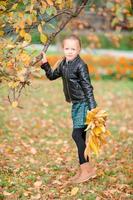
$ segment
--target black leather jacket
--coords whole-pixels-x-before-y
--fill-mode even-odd
[[[66,59],[64,58],[57,68],[54,70],[53,71],[48,62],[41,65],[41,68],[45,70],[47,78],[51,80],[54,80],[60,77],[62,77],[63,83],[63,89],[65,97],[67,102],[73,102],[71,103],[80,102],[87,101],[89,106],[89,111],[97,106],[93,93],[93,87],[91,84],[89,73],[88,69],[87,64],[86,65],[82,59],[81,59],[79,55],[75,58],[75,59],[66,63]]]

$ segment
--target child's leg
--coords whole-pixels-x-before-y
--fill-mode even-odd
[[[84,152],[86,147],[86,133],[85,128],[74,128],[72,134],[72,136],[76,144],[78,150],[78,154],[79,158],[80,168],[76,175],[70,180],[74,182],[75,183],[79,183],[89,180],[91,178],[97,177],[96,176],[96,171],[93,167],[89,161],[89,157],[87,157],[87,161],[84,156]]]
[[[76,144],[78,151],[79,163],[82,164],[89,161],[89,159],[88,157],[86,161],[86,158],[85,160],[84,153],[86,146],[85,139],[86,141],[86,132],[83,130],[86,128],[74,128],[72,133],[72,137],[74,140]]]
[[[82,136],[82,137],[86,143],[86,133],[85,129],[87,128],[87,125],[84,129],[83,127]]]

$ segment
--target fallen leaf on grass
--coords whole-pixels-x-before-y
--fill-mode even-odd
[[[76,195],[79,189],[78,187],[74,187],[71,191],[71,196],[72,196]]]
[[[61,185],[62,183],[58,180],[54,180],[52,183],[54,184]]]
[[[17,101],[13,101],[12,103],[12,107],[15,108],[18,106],[18,102]]]
[[[97,200],[101,200],[101,198],[97,196],[96,199]]]
[[[32,195],[31,200],[37,200],[41,198],[41,195],[39,194],[35,195],[37,196],[33,196]]]
[[[42,181],[37,181],[34,183],[34,187],[37,188],[38,188],[42,185]]]
[[[32,154],[36,154],[37,153],[36,149],[32,147],[30,150],[30,151]]]
[[[8,196],[12,195],[13,194],[6,191],[5,192],[4,190],[3,195]]]

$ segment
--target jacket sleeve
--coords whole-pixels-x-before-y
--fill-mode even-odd
[[[94,97],[93,90],[93,85],[92,87],[91,82],[88,68],[87,64],[83,64],[85,65],[80,65],[78,69],[78,72],[80,83],[81,86],[88,101],[90,109],[92,109],[96,107],[97,105],[97,104]]]
[[[43,64],[42,63],[41,67],[44,71],[45,70],[47,78],[50,80],[54,80],[62,76],[61,75],[60,65],[54,70],[53,70],[48,62],[47,62]]]

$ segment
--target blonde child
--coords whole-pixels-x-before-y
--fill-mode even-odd
[[[79,183],[84,182],[96,176],[96,171],[94,167],[90,164],[90,162],[89,158],[85,159],[84,155],[84,151],[86,147],[86,134],[85,127],[86,129],[85,121],[85,117],[87,113],[87,110],[91,110],[95,108],[97,105],[94,97],[93,90],[93,86],[92,86],[87,65],[81,58],[79,55],[81,48],[81,44],[80,40],[77,36],[73,35],[72,35],[65,38],[62,43],[64,55],[65,56],[58,66],[55,70],[53,70],[47,60],[46,55],[45,53],[42,53],[43,55],[41,68],[45,70],[47,78],[51,80],[54,80],[60,77],[62,78],[63,82],[63,89],[66,101],[73,104],[72,105],[71,113],[73,125],[72,137],[77,147],[79,161],[80,167],[75,176],[70,179],[71,181],[75,183]]]

